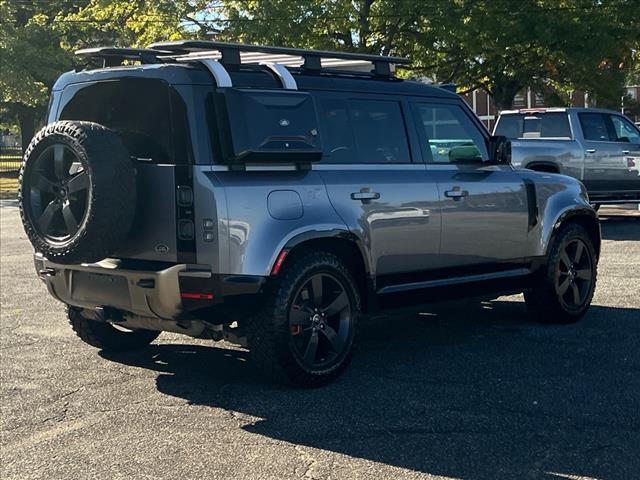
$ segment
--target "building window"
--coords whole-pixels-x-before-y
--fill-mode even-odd
[[[515,95],[513,103],[514,107],[524,107],[526,106],[526,102],[524,93],[520,92]]]
[[[541,93],[537,93],[536,92],[534,101],[536,106],[543,106],[544,104],[544,95]]]

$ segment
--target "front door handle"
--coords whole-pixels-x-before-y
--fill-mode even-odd
[[[596,149],[586,149],[585,152],[591,154],[595,153],[596,151]]]
[[[461,189],[458,185],[451,190],[446,191],[444,192],[445,196],[449,198],[453,198],[454,200],[458,200],[469,195],[469,192],[465,190],[461,190]]]
[[[359,200],[363,202],[369,202],[372,200],[376,200],[380,198],[380,194],[376,192],[372,192],[367,188],[363,188],[358,192],[354,192],[350,195],[353,200]]]
[[[622,150],[622,152],[621,153],[625,155],[628,155],[630,152],[630,150]]]

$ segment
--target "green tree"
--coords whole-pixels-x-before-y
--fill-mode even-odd
[[[60,74],[80,65],[81,61],[73,55],[73,51],[80,48],[104,45],[145,45],[153,41],[206,35],[208,26],[199,23],[195,17],[196,13],[206,8],[207,2],[183,0],[160,0],[152,2],[144,2],[136,0],[66,0],[62,3],[34,0],[0,0],[0,67],[0,122],[5,123],[15,121],[20,127],[23,149],[27,146],[34,133],[37,124],[42,122],[51,87]]]
[[[571,90],[584,89],[606,101],[619,95],[625,75],[624,61],[630,54],[630,47],[640,31],[640,6],[636,0],[427,0],[422,2],[378,0],[302,0],[294,2],[283,0],[235,0],[224,3],[214,16],[225,28],[224,37],[238,40],[321,48],[333,48],[410,56],[414,61],[413,69],[415,75],[425,75],[443,83],[455,82],[465,90],[480,88],[491,94],[500,108],[510,108],[516,93],[526,87],[542,90],[549,88]]]
[[[0,121],[17,121],[22,135],[23,149],[33,135],[36,122],[45,110],[49,89],[61,71],[67,70],[73,65],[70,53],[60,48],[57,32],[52,26],[54,17],[59,13],[56,9],[51,9],[47,3],[35,2],[22,2],[0,1],[0,16],[3,20],[0,26]]]

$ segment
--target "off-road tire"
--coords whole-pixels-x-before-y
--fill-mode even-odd
[[[91,319],[85,318],[80,311],[72,307],[67,307],[67,313],[70,324],[77,336],[86,343],[101,350],[113,352],[135,350],[143,348],[147,346],[157,338],[161,332],[157,331],[145,330],[125,331],[116,329],[113,325],[107,322],[98,321]]]
[[[129,233],[136,210],[136,189],[135,170],[127,150],[116,133],[96,123],[75,121],[60,121],[46,126],[36,134],[26,150],[20,173],[19,202],[20,213],[27,236],[36,250],[52,261],[63,264],[91,263],[99,261],[114,253]],[[31,200],[30,187],[39,176],[33,165],[46,148],[60,144],[71,150],[89,176],[89,188],[86,212],[83,219],[79,221],[79,229],[72,237],[63,241],[54,241],[42,234],[34,224],[29,204]]]
[[[595,289],[597,277],[597,264],[598,258],[592,241],[587,231],[578,224],[568,224],[560,229],[555,237],[551,246],[547,263],[540,275],[537,285],[533,288],[524,292],[525,301],[532,319],[540,323],[557,324],[565,324],[577,322],[584,316],[590,305]],[[592,261],[592,275],[590,287],[585,293],[582,305],[574,309],[567,309],[560,300],[556,288],[556,278],[558,265],[564,248],[571,242],[577,239],[583,243]]]
[[[308,388],[323,386],[335,380],[350,363],[355,347],[361,310],[360,295],[351,272],[337,256],[331,253],[319,251],[307,253],[279,272],[279,277],[269,286],[264,304],[257,314],[247,320],[247,337],[250,354],[255,366],[267,377],[277,382]],[[310,276],[319,273],[328,273],[339,279],[349,299],[352,314],[350,338],[341,362],[325,370],[315,370],[307,368],[297,359],[293,352],[292,340],[288,316],[289,309],[294,296],[298,290]]]

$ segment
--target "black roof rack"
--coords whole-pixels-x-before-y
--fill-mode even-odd
[[[391,76],[391,64],[409,64],[410,60],[400,57],[391,57],[366,54],[303,49],[283,47],[250,45],[212,41],[190,40],[159,42],[151,44],[150,49],[168,51],[176,55],[183,55],[213,51],[219,52],[221,56],[220,62],[228,66],[241,64],[240,52],[257,52],[269,54],[297,56],[302,58],[304,62],[302,67],[309,70],[319,71],[321,67],[321,59],[325,58],[332,59],[355,60],[372,62],[374,68],[373,72],[377,75],[384,76]]]
[[[91,59],[99,59],[103,60],[103,67],[109,67],[121,65],[124,60],[137,60],[144,64],[149,64],[162,63],[162,60],[158,58],[158,55],[171,53],[155,49],[108,47],[99,47],[95,48],[89,48],[78,50],[74,53],[79,56],[87,57]]]

